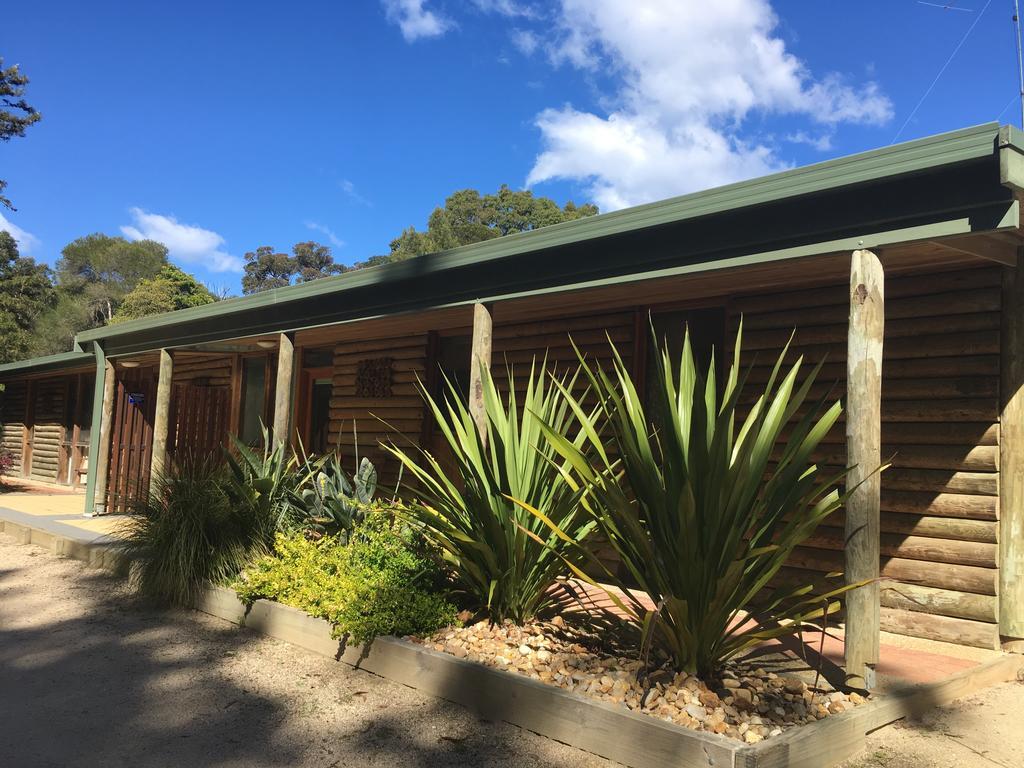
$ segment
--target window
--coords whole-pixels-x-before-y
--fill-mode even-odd
[[[258,444],[262,439],[262,423],[265,413],[267,361],[266,356],[243,358],[243,369],[242,408],[240,423],[240,439],[247,444]]]

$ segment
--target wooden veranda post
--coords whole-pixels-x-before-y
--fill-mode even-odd
[[[173,353],[166,349],[161,349],[159,355],[159,368],[153,427],[153,441],[151,463],[151,477],[162,476],[166,468],[167,448],[169,427],[170,405],[172,393],[173,371]]]
[[[281,442],[288,443],[290,439],[291,412],[293,399],[292,395],[294,378],[294,339],[292,334],[282,332],[279,336],[277,371],[274,410],[273,433],[275,444]]]
[[[94,347],[96,368],[90,438],[86,492],[86,514],[103,514],[106,510],[106,496],[110,451],[110,438],[113,412],[115,385],[115,372],[113,364],[107,360],[101,346],[97,343]]]
[[[486,439],[486,414],[484,404],[484,397],[481,367],[490,368],[492,356],[492,319],[490,307],[481,303],[475,303],[473,310],[473,326],[471,348],[471,359],[469,397],[469,409],[482,439]]]
[[[1022,650],[1024,635],[1024,274],[1020,265],[1003,269],[1001,348],[1001,408],[999,450],[999,543],[1000,547],[999,592],[999,633],[1012,650]]]
[[[875,668],[879,654],[880,598],[878,581],[880,562],[880,501],[881,479],[877,469],[881,462],[881,392],[884,326],[884,274],[880,260],[872,251],[858,250],[852,254],[850,280],[850,305],[847,357],[846,433],[848,466],[852,468],[847,478],[848,487],[858,486],[847,501],[845,519],[845,577],[847,583],[875,580],[869,584],[852,590],[846,594],[845,658],[847,677],[852,685],[869,688],[875,685]]]

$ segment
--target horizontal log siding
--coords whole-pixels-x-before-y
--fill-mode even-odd
[[[360,457],[368,456],[377,468],[382,493],[392,493],[399,478],[399,463],[382,449],[381,443],[394,442],[404,447],[420,444],[424,420],[424,407],[416,386],[417,377],[424,379],[427,362],[427,335],[426,331],[401,337],[344,342],[335,346],[329,433],[329,445],[339,446],[345,468],[352,472],[356,447]],[[389,357],[393,360],[390,397],[356,397],[356,376],[360,361]]]
[[[173,370],[173,385],[180,385],[185,384],[228,388],[231,382],[232,356],[217,357],[209,356],[187,356],[175,355]]]
[[[892,279],[886,285],[886,318],[882,394],[882,456],[893,464],[882,476],[881,573],[890,580],[882,589],[882,629],[990,648],[998,641],[996,594],[997,575],[1000,274],[996,267]],[[791,360],[801,353],[811,362],[826,360],[813,395],[844,396],[848,298],[845,284],[816,290],[732,298],[729,320],[733,333],[743,317],[743,364],[752,367],[750,382],[764,382],[777,355],[796,327]],[[840,512],[794,553],[787,576],[843,569],[843,516]],[[826,468],[845,466],[845,430],[841,421],[826,439],[816,458]]]
[[[32,448],[30,474],[31,478],[48,482],[56,482],[60,470],[61,448],[64,432],[65,395],[67,384],[66,377],[40,379],[35,385],[32,434],[31,438]]]
[[[0,394],[0,449],[14,456],[14,466],[11,471],[11,475],[18,475],[23,473],[23,444],[25,421],[27,388],[25,380],[5,383],[4,389]]]
[[[510,369],[513,376],[521,405],[531,364],[535,359],[538,365],[546,357],[549,370],[562,374],[575,371],[578,365],[578,357],[573,342],[589,361],[599,361],[604,369],[611,371],[611,339],[627,367],[633,365],[635,312],[624,312],[540,320],[510,324],[500,322],[500,311],[493,330],[492,375],[500,392],[508,392]],[[619,559],[610,546],[599,540],[594,542],[594,549],[608,567],[617,568]],[[577,388],[578,393],[587,385],[581,376]]]

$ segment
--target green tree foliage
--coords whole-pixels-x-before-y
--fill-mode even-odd
[[[15,137],[23,137],[27,128],[41,119],[40,113],[26,102],[23,91],[30,80],[20,72],[18,64],[4,69],[2,56],[0,59],[0,141],[7,141]],[[0,179],[0,206],[15,210],[10,200],[2,195],[7,183]]]
[[[298,282],[306,282],[337,274],[344,271],[344,267],[335,263],[330,248],[313,241],[307,241],[293,245],[293,263]]]
[[[217,299],[207,288],[194,277],[175,266],[169,264],[164,266],[156,277],[141,279],[133,290],[126,294],[120,306],[114,314],[111,323],[213,303]]]
[[[552,199],[545,197],[535,197],[530,190],[514,190],[503,184],[495,194],[482,195],[476,190],[468,189],[456,191],[446,199],[444,207],[438,207],[430,215],[426,231],[419,231],[410,226],[390,244],[390,260],[402,260],[410,257],[440,251],[598,214],[598,208],[592,204],[576,206],[571,200],[562,208]]]
[[[16,241],[9,233],[0,230],[0,363],[13,361],[29,356],[32,348],[32,332],[37,318],[55,304],[56,298],[47,266],[35,262],[32,258],[20,256]]]
[[[158,242],[146,240],[132,242],[120,237],[111,237],[101,234],[94,234],[75,240],[64,248],[56,266],[56,273],[59,290],[66,295],[74,297],[85,307],[87,316],[92,328],[110,322],[124,298],[143,280],[155,278],[167,264],[167,248]]]
[[[298,282],[306,282],[330,276],[345,271],[344,267],[335,263],[329,247],[312,241],[306,241],[293,245],[293,255],[277,252],[273,246],[262,246],[251,252],[245,254],[245,273],[242,280],[243,294],[249,294],[284,287],[292,283],[293,278]]]

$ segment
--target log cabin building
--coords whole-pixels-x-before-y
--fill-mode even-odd
[[[15,456],[22,476],[84,487],[87,512],[121,512],[148,487],[148,478],[179,450],[216,450],[230,433],[255,442],[263,424],[310,451],[359,451],[377,461],[384,484],[397,482],[397,468],[378,447],[382,439],[437,446],[435,431],[416,390],[417,377],[436,389],[442,372],[472,391],[473,359],[487,363],[507,387],[507,366],[523,367],[544,354],[555,367],[574,362],[570,338],[592,359],[607,360],[609,337],[641,378],[650,363],[649,322],[676,345],[687,322],[701,350],[730,349],[743,318],[743,362],[760,383],[795,328],[794,351],[825,362],[819,381],[843,398],[846,418],[827,439],[819,461],[828,466],[869,465],[891,458],[892,466],[793,555],[792,576],[836,570],[886,579],[848,609],[847,636],[869,666],[879,629],[990,648],[1024,639],[1024,275],[1020,268],[1024,133],[988,124],[659,202],[308,283],[83,332],[71,353],[0,366],[2,445]]]

